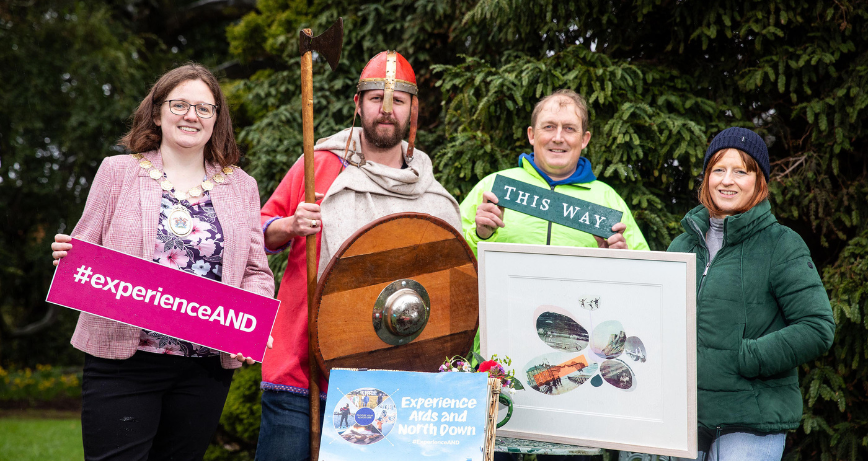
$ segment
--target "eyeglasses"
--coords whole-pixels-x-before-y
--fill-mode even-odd
[[[191,104],[182,100],[168,100],[163,103],[169,103],[170,110],[173,114],[182,116],[187,114],[191,106],[195,108],[195,112],[198,117],[206,119],[213,117],[217,110],[217,106],[209,103]]]

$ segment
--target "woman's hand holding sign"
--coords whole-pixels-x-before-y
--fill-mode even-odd
[[[64,234],[55,234],[55,240],[51,245],[53,261],[53,266],[58,266],[60,260],[68,255],[68,251],[72,249],[71,236]],[[240,352],[237,354],[230,354],[231,358],[250,365],[254,364],[255,360],[251,357],[246,357]],[[273,338],[270,334],[267,343],[267,348],[271,350],[273,343]]]
[[[53,261],[53,265],[58,266],[60,259],[66,256],[68,251],[72,248],[71,239],[70,235],[62,234],[55,234],[55,241],[51,245]]]
[[[251,357],[246,357],[246,359],[240,351],[238,354],[230,354],[230,358],[237,360],[242,363],[246,363],[249,365],[255,364],[255,360]],[[269,334],[267,345],[268,350],[273,348],[273,337]]]

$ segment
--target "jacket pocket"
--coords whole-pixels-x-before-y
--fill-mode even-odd
[[[752,382],[759,411],[761,415],[756,428],[764,431],[794,428],[798,426],[802,415],[802,396],[798,384],[797,369],[792,369],[793,376],[783,377],[775,379],[757,379]]]

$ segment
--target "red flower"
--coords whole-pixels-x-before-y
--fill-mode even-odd
[[[488,372],[490,369],[498,367],[498,363],[496,361],[492,360],[487,360],[489,361],[482,362],[479,367],[478,372]]]

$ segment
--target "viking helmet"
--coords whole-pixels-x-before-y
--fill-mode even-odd
[[[405,156],[407,162],[412,161],[418,116],[418,103],[416,77],[411,65],[402,55],[395,51],[383,51],[372,58],[362,71],[357,87],[357,94],[369,90],[384,90],[384,96],[381,110],[386,113],[392,113],[393,97],[394,91],[401,91],[411,95],[410,127],[407,152]],[[347,150],[350,146],[348,141]]]

